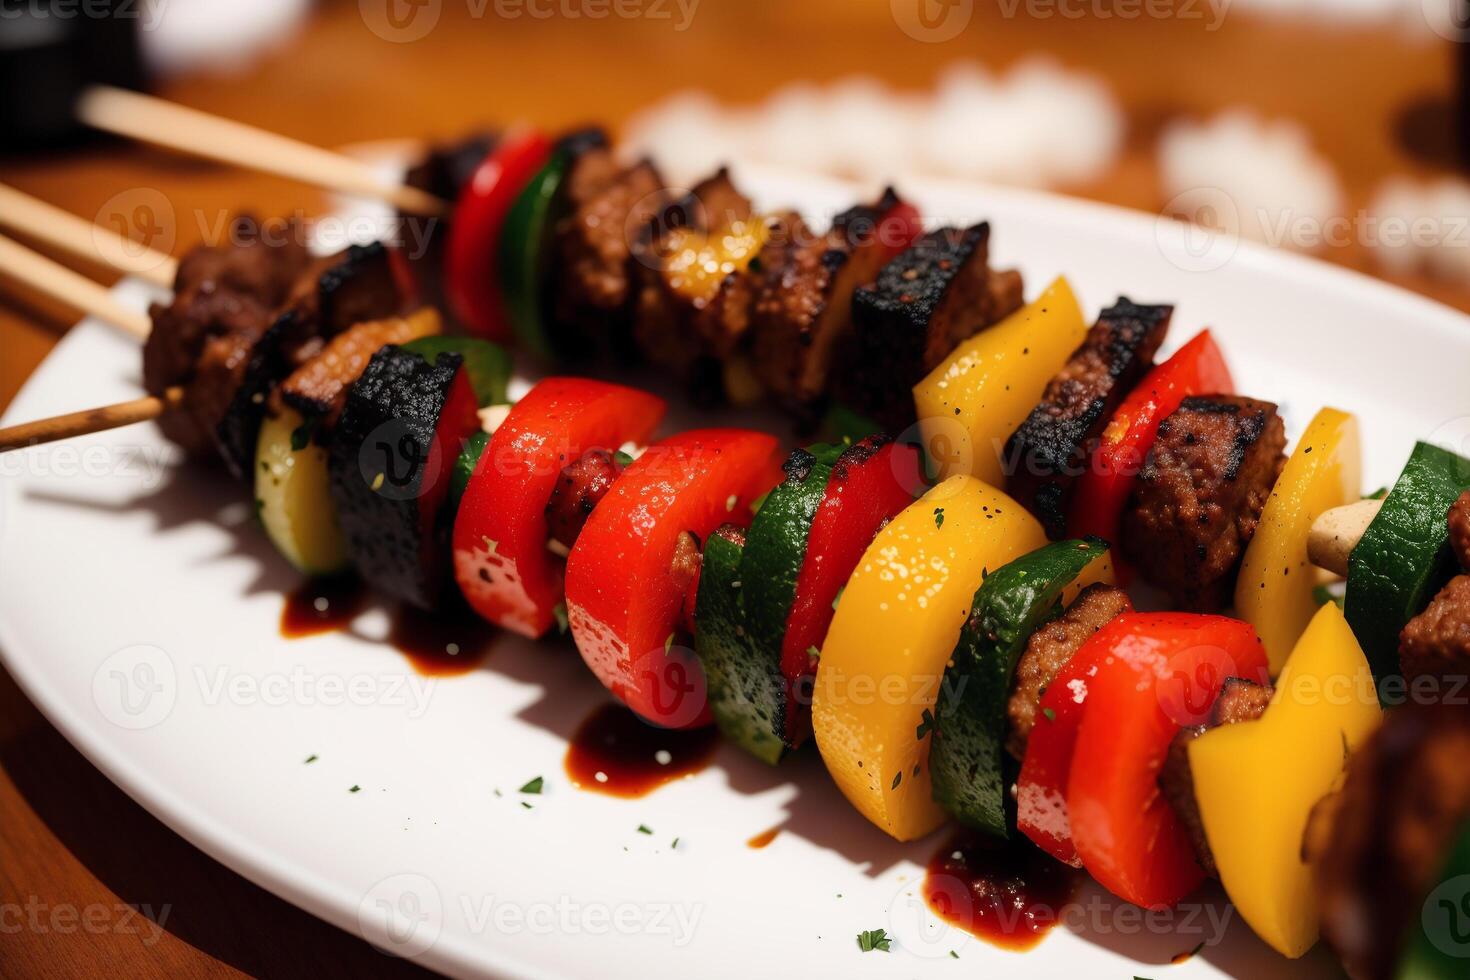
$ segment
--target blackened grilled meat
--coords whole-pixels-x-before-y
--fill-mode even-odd
[[[500,136],[492,132],[477,132],[461,141],[432,147],[422,160],[407,172],[404,180],[407,185],[424,191],[446,202],[454,203],[479,166],[497,145]],[[402,253],[413,269],[426,303],[441,308],[445,307],[443,291],[443,252],[447,238],[449,219],[445,216],[430,216],[399,213],[398,237]]]
[[[874,283],[856,290],[852,302],[853,334],[842,355],[834,395],[846,406],[891,431],[900,431],[915,421],[911,389],[962,341],[991,325],[1021,305],[1020,273],[993,272],[988,265],[989,224],[982,223],[963,229],[947,227],[926,233],[881,269]]]
[[[1187,398],[1160,426],[1157,441],[1148,455],[1123,518],[1123,552],[1150,582],[1168,591],[1180,608],[1211,612],[1223,607],[1231,593],[1238,565],[1285,460],[1285,431],[1274,404],[1243,397],[1214,395]]]
[[[1072,488],[1118,405],[1151,367],[1154,356],[1165,337],[1173,307],[1136,305],[1124,297],[1103,313],[1057,376],[1048,383],[1041,400],[1009,440],[1005,457],[1011,468],[1008,478],[1008,492],[1039,518],[1051,539],[1064,537]]]
[[[1348,758],[1343,788],[1313,811],[1306,848],[1317,888],[1322,935],[1356,980],[1390,980],[1394,975],[1408,932],[1422,928],[1420,910],[1435,887],[1449,848],[1470,817],[1470,712],[1462,705],[1407,705],[1388,711],[1380,728]]]

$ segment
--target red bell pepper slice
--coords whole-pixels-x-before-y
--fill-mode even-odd
[[[544,511],[562,468],[592,449],[616,450],[623,443],[647,444],[664,415],[665,401],[651,394],[618,385],[579,378],[555,377],[541,380],[511,410],[486,447],[465,490],[454,528],[453,544],[456,579],[469,605],[488,621],[534,639],[549,630],[562,597],[563,561],[547,550],[548,529]]]
[[[605,686],[643,718],[666,728],[691,728],[711,723],[702,669],[692,651],[672,641],[682,622],[687,582],[677,581],[670,568],[678,535],[687,530],[703,540],[722,523],[749,523],[751,502],[781,480],[777,441],[773,436],[737,428],[688,431],[655,445],[626,468],[590,516],[566,563],[566,602],[573,637],[585,661]]]
[[[1090,464],[1078,482],[1071,511],[1069,537],[1096,536],[1115,544],[1119,541],[1121,517],[1137,477],[1157,437],[1160,423],[1177,409],[1184,398],[1196,395],[1234,393],[1234,382],[1222,353],[1207,328],[1199,333],[1166,361],[1154,368],[1122,402],[1102,434]]]
[[[781,668],[788,685],[786,726],[790,745],[798,745],[810,731],[810,678],[815,677],[816,663],[809,651],[820,649],[835,612],[833,603],[881,526],[914,501],[915,492],[924,486],[917,446],[893,443],[885,434],[866,438],[844,451],[833,467],[811,525],[782,644]]]
[[[1204,725],[1227,677],[1240,677],[1263,683],[1269,679],[1265,649],[1249,623],[1220,616],[1180,613],[1129,613],[1115,619],[1095,674],[1089,681],[1067,786],[1067,804],[1076,851],[1089,873],[1114,894],[1137,905],[1154,909],[1171,907],[1199,886],[1205,876],[1188,835],[1156,782],[1171,743],[1182,727]]]
[[[878,221],[875,238],[877,245],[884,250],[884,263],[906,250],[923,232],[921,215],[916,205],[901,200],[885,211]]]
[[[464,187],[455,206],[447,238],[445,256],[445,293],[451,311],[473,334],[497,342],[513,342],[514,334],[501,290],[498,255],[502,227],[513,202],[531,178],[545,166],[553,147],[549,138],[538,130],[525,129],[508,134],[487,156]]]

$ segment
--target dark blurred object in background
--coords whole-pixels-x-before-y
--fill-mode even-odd
[[[73,3],[38,0],[0,0],[0,151],[9,152],[71,142],[82,138],[87,132],[76,120],[72,106],[82,89],[95,82],[142,89],[145,79],[138,35],[142,22],[138,0],[79,0]]]

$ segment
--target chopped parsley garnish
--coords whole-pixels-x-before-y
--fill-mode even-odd
[[[671,844],[671,849],[677,849],[681,838],[675,837]]]
[[[944,521],[944,508],[940,507],[936,507],[934,510],[935,525],[937,529],[942,528]]]
[[[292,452],[299,452],[305,449],[311,441],[321,419],[319,415],[306,420],[291,433],[290,444]]]
[[[949,956],[954,959],[958,959],[960,958],[957,952],[953,950],[949,950]]]
[[[896,790],[901,782],[902,776],[902,772],[900,769],[895,775],[891,784],[891,789]]]
[[[543,776],[537,776],[526,783],[520,788],[519,792],[523,794],[538,795],[542,793],[544,782]]]
[[[349,790],[350,793],[358,793],[361,789],[359,785],[354,784]]]
[[[637,829],[638,834],[653,835],[653,830],[646,825],[640,824]]]
[[[569,626],[568,610],[565,601],[556,604],[553,609],[553,614],[558,625],[559,633],[564,635],[568,632]]]
[[[625,468],[633,463],[634,459],[628,452],[620,450],[613,455],[620,467]]]
[[[1055,721],[1056,715],[1054,709],[1048,707],[1042,709],[1042,713],[1048,721]]]
[[[860,951],[865,952],[876,950],[890,952],[890,939],[886,934],[886,930],[882,929],[875,930],[866,930],[857,934],[857,941]]]
[[[834,611],[837,609],[845,590],[845,585],[840,587],[832,602],[832,607]]]
[[[304,764],[309,764],[314,762],[318,760],[318,755],[313,753],[304,760]]]
[[[525,809],[530,810],[534,809],[530,803],[523,801],[519,804]]]
[[[821,653],[820,648],[814,645],[812,645],[807,648],[807,654],[810,658],[815,659],[819,658]]]

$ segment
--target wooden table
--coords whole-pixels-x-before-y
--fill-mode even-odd
[[[1214,32],[1203,21],[1003,16],[1004,6],[980,3],[970,27],[952,42],[916,43],[896,29],[887,0],[808,0],[798,3],[703,0],[686,32],[665,19],[497,18],[495,11],[527,8],[443,0],[440,24],[423,40],[388,43],[368,30],[354,0],[327,4],[297,38],[238,77],[181,79],[161,89],[166,97],[324,145],[403,136],[449,137],[479,123],[525,118],[552,127],[594,119],[612,124],[672,88],[697,85],[730,102],[754,101],[794,77],[826,80],[864,70],[900,86],[925,87],[941,64],[972,56],[999,67],[1037,49],[1105,76],[1126,105],[1131,132],[1124,158],[1106,180],[1074,191],[1115,203],[1155,210],[1161,205],[1152,147],[1162,121],[1179,112],[1202,115],[1239,102],[1305,123],[1346,184],[1353,211],[1364,206],[1380,178],[1394,172],[1433,173],[1448,141],[1440,101],[1451,89],[1455,59],[1451,44],[1412,44],[1383,29],[1338,32],[1310,25],[1259,21],[1233,11]],[[233,973],[318,976],[416,972],[258,889],[192,848],[109,784],[45,721],[5,674],[0,675],[0,976],[61,975],[213,976]],[[165,195],[176,217],[175,255],[194,243],[223,210],[247,207],[259,214],[320,213],[321,195],[281,180],[185,161],[139,146],[105,143],[63,154],[0,161],[0,179],[89,218],[117,193],[149,187]],[[7,286],[0,290],[0,405],[5,405],[74,317],[56,304],[18,295]],[[1470,285],[1411,279],[1402,284],[1470,311]],[[1372,272],[1365,249],[1352,245],[1324,257]],[[133,916],[124,905],[151,906],[162,928]],[[579,0],[561,0],[558,10],[591,10]]]

